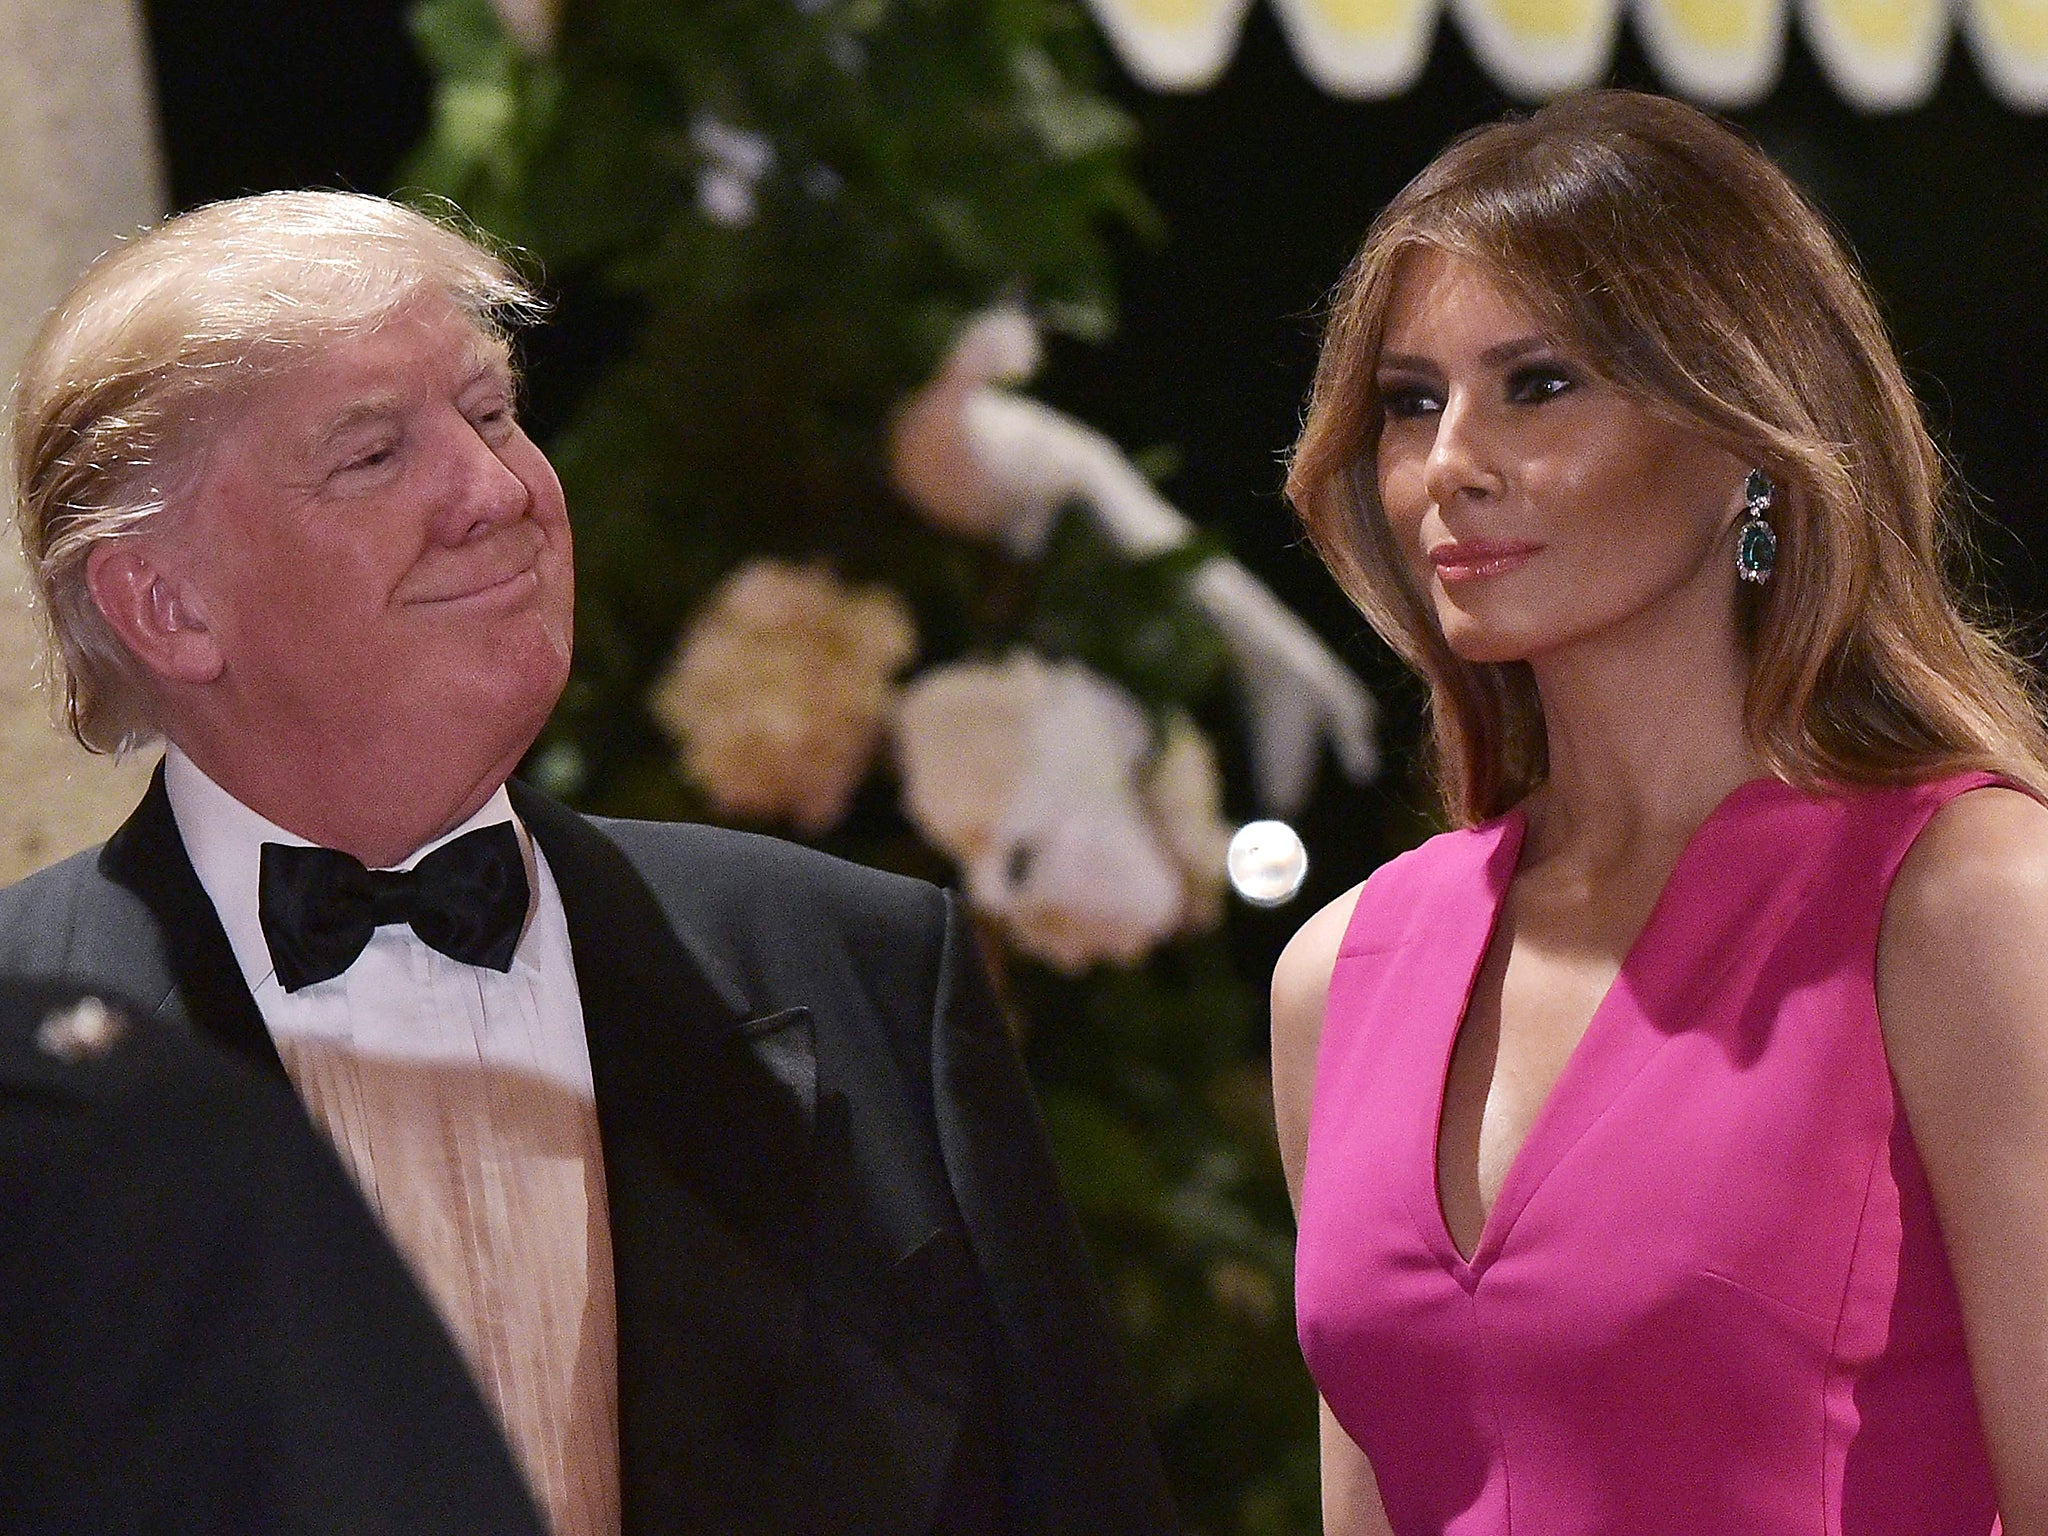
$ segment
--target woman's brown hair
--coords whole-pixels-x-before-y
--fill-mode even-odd
[[[1778,563],[1770,584],[1745,596],[1751,669],[1744,710],[1752,745],[1772,773],[1799,785],[1914,781],[1965,768],[1990,768],[2048,794],[2048,739],[2025,667],[1988,629],[1964,617],[1946,573],[1957,548],[1951,483],[1868,289],[1820,214],[1758,148],[1701,112],[1664,97],[1596,90],[1565,98],[1528,117],[1478,129],[1453,143],[1382,211],[1337,292],[1287,488],[1314,545],[1374,628],[1429,683],[1436,778],[1450,818],[1464,824],[1501,813],[1543,782],[1548,767],[1541,705],[1527,664],[1473,664],[1455,656],[1393,545],[1377,500],[1378,358],[1404,255],[1425,246],[1484,265],[1548,331],[1646,407],[1700,432],[1771,475]]]

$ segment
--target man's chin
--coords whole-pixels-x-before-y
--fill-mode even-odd
[[[568,681],[567,659],[539,643],[522,658],[524,665],[506,665],[513,658],[497,657],[497,665],[416,690],[419,708],[412,727],[425,750],[441,751],[470,762],[502,761],[507,773],[520,761],[549,719]]]

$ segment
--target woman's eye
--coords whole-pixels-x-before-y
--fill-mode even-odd
[[[1519,404],[1535,404],[1555,398],[1572,388],[1575,381],[1568,371],[1556,365],[1542,364],[1519,368],[1509,376],[1507,390],[1509,401]]]
[[[1395,384],[1383,387],[1380,391],[1380,400],[1383,413],[1389,419],[1411,419],[1435,413],[1441,408],[1437,396],[1431,391],[1420,386]]]

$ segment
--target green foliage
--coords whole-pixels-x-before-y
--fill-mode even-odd
[[[405,173],[406,188],[453,198],[479,225],[537,259],[551,287],[612,318],[546,446],[567,487],[578,536],[579,600],[576,676],[527,770],[584,806],[641,816],[707,816],[643,702],[688,616],[727,572],[750,556],[827,560],[847,579],[888,583],[915,609],[926,663],[1021,646],[1086,662],[1155,710],[1220,709],[1220,643],[1180,590],[1202,546],[1136,564],[1120,558],[1078,517],[1061,520],[1044,560],[1028,567],[931,531],[888,488],[884,451],[891,410],[931,373],[963,321],[999,299],[1021,299],[1047,324],[1096,340],[1114,324],[1108,232],[1153,233],[1154,215],[1131,175],[1132,128],[1091,86],[1097,46],[1075,0],[569,0],[553,50],[529,57],[504,34],[486,0],[421,0],[414,30],[439,83],[432,130]],[[1150,1403],[1183,1511],[1200,1530],[1251,1534],[1314,1529],[1313,1401],[1292,1338],[1290,1228],[1265,1099],[1261,1010],[1218,936],[1180,940],[1141,968],[1068,978],[1013,959],[1002,977],[1065,1169]],[[822,847],[943,881],[954,871],[906,825],[891,785],[877,776]]]
[[[1113,549],[1084,516],[1067,515],[1056,522],[1037,578],[1030,618],[1022,627],[1021,638],[1043,654],[1074,659],[1118,681],[1142,702],[1156,710],[1195,705],[1215,687],[1224,659],[1223,647],[1206,619],[1184,598],[1186,579],[1218,550],[1200,537],[1177,549],[1143,560],[1132,560]]]
[[[1003,295],[1024,294],[1053,325],[1100,337],[1112,323],[1105,222],[1150,228],[1153,215],[1128,173],[1129,123],[1085,86],[1093,45],[1077,8],[1063,0],[861,0],[799,5],[786,0],[570,0],[553,54],[527,58],[500,29],[487,0],[426,0],[414,14],[419,44],[440,80],[432,131],[406,172],[408,184],[451,197],[484,227],[539,257],[554,285],[596,284],[634,306],[634,337],[551,446],[585,544],[577,688],[558,727],[586,745],[587,793],[599,799],[663,748],[646,729],[625,730],[679,625],[716,577],[748,553],[827,556],[849,577],[883,577],[907,591],[942,649],[959,649],[974,628],[985,563],[906,520],[882,479],[880,442],[890,409],[930,372],[963,320]],[[706,133],[752,134],[773,160],[748,191],[752,216],[723,222],[705,213]]]
[[[1318,1530],[1313,1394],[1297,1353],[1293,1332],[1291,1226],[1272,1122],[1270,1083],[1257,1050],[1264,1012],[1217,942],[1195,941],[1167,948],[1142,970],[1106,973],[1077,982],[1036,970],[1011,972],[1012,1003],[1039,1024],[1026,1050],[1068,1186],[1091,1240],[1128,1355],[1148,1389],[1163,1450],[1185,1512],[1200,1529],[1257,1535]]]

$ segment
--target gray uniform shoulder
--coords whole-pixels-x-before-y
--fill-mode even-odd
[[[0,890],[0,958],[5,956],[37,931],[61,924],[75,910],[86,888],[104,881],[98,870],[99,847],[91,848],[37,871]]]

